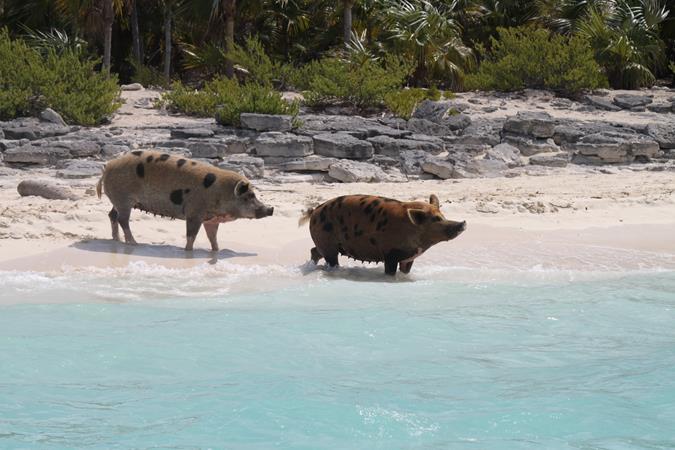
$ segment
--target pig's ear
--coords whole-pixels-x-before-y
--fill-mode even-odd
[[[427,212],[422,209],[408,209],[407,213],[410,221],[414,225],[420,225],[424,223],[427,219]]]
[[[250,187],[250,183],[249,182],[244,180],[240,180],[236,185],[234,191],[236,197],[243,195],[248,192]]]
[[[430,204],[438,208],[440,207],[440,203],[438,198],[435,194],[431,194],[429,201]]]

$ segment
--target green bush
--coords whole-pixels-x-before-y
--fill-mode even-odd
[[[332,104],[347,104],[361,108],[382,106],[386,94],[401,88],[405,80],[411,74],[412,66],[399,58],[388,58],[382,63],[375,61],[366,61],[361,64],[352,64],[337,58],[327,58],[312,63],[300,70],[293,80],[296,86],[306,89],[305,96],[305,102],[311,106],[316,106]]]
[[[173,83],[171,91],[164,93],[160,101],[160,105],[165,105],[168,109],[190,115],[205,117],[215,117],[219,124],[239,126],[239,117],[240,113],[284,114],[297,116],[300,105],[296,102],[288,102],[282,98],[281,94],[273,90],[270,86],[253,82],[247,83],[241,83],[234,79],[219,77],[205,84],[202,90],[191,89],[178,82]]]
[[[15,117],[28,115],[35,112],[37,99],[35,89],[36,81],[44,76],[44,66],[40,55],[29,47],[21,40],[11,40],[6,30],[0,30],[0,72],[0,119],[10,119]]]
[[[499,39],[491,38],[491,50],[479,49],[484,58],[477,72],[468,76],[465,85],[468,90],[490,90],[511,91],[526,88],[549,89],[566,94],[574,94],[586,89],[593,89],[607,86],[607,79],[594,59],[593,52],[586,41],[578,37],[569,38],[532,27],[498,28]]]
[[[436,88],[425,89],[417,88],[411,88],[390,92],[384,95],[384,101],[388,110],[392,112],[395,116],[403,118],[407,120],[411,117],[418,103],[427,99],[437,101],[441,99],[441,92]]]
[[[75,49],[63,49],[59,54],[54,50],[47,51],[44,57],[20,40],[12,40],[6,31],[0,30],[0,68],[0,118],[7,119],[34,114],[45,107],[50,107],[60,113],[67,122],[85,125],[94,125],[101,122],[119,107],[118,97],[119,93],[116,77],[95,71],[96,62],[84,59]]]
[[[145,87],[160,87],[164,88],[168,86],[168,83],[163,74],[155,68],[136,61],[130,58],[129,62],[133,69],[133,74],[131,77],[131,82],[138,83]]]
[[[48,82],[41,86],[41,91],[47,105],[60,113],[67,122],[85,125],[98,125],[114,112],[121,104],[119,100],[119,88],[116,75],[95,71],[96,61],[82,59],[72,51],[64,51],[60,56],[52,52],[48,55],[45,61]]]
[[[266,53],[260,40],[254,37],[248,37],[243,46],[235,45],[233,50],[227,55],[235,64],[248,72],[249,76],[248,80],[262,85],[275,85],[283,87],[287,85],[291,70],[290,66],[276,61],[272,61]]]

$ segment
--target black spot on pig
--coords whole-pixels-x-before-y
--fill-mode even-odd
[[[158,161],[165,161],[169,159],[170,157],[170,155],[166,153],[164,153],[159,156]]]
[[[144,176],[144,167],[143,163],[139,163],[136,167],[136,173],[138,177],[143,178]]]
[[[183,166],[187,161],[187,160],[182,158],[177,161],[177,167],[179,167],[179,168]]]
[[[139,150],[135,151],[132,151],[131,153],[136,156],[140,157],[142,155],[143,151],[138,151]]]
[[[325,223],[323,227],[324,231],[329,232],[331,232],[333,229],[333,224],[329,222],[327,223]]]
[[[183,191],[179,189],[180,190],[175,190],[170,193],[170,201],[176,205],[181,205],[183,202]]]
[[[216,175],[212,173],[209,173],[204,177],[203,184],[205,188],[209,188],[216,180]]]

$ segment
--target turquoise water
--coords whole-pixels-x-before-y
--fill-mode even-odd
[[[641,273],[583,278],[544,276],[526,280],[471,281],[470,275],[435,277],[424,275],[384,283],[378,271],[342,271],[294,274],[291,281],[249,292],[215,291],[213,278],[194,279],[194,272],[145,272],[140,280],[125,272],[51,276],[5,273],[0,280],[0,340],[0,448],[72,449],[77,448],[265,449],[270,448],[338,449],[651,449],[675,448],[675,272]],[[263,286],[265,268],[251,275]]]

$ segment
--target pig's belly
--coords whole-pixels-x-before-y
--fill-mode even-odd
[[[168,200],[160,200],[144,194],[146,193],[141,193],[135,200],[134,208],[152,214],[178,219],[185,219],[184,203],[177,205]]]

